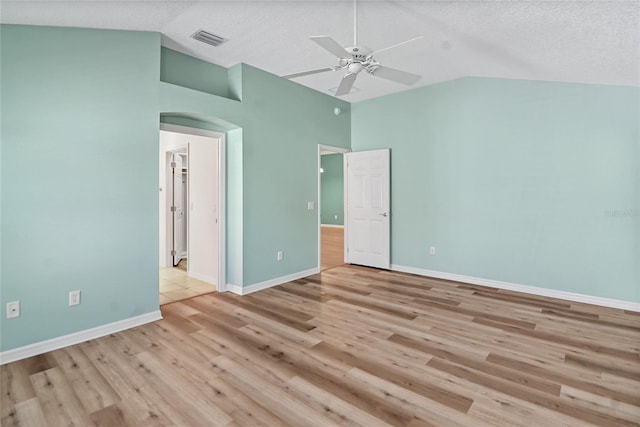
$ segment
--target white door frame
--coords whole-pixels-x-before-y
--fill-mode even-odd
[[[170,196],[171,192],[170,190],[172,183],[172,173],[170,165],[172,161],[173,153],[181,151],[187,153],[188,146],[186,144],[182,145],[178,145],[160,154],[164,154],[162,166],[164,169],[165,177],[164,182],[159,183],[160,187],[160,191],[165,191],[165,204],[160,208],[165,214],[164,221],[161,225],[164,233],[164,249],[161,253],[162,258],[160,259],[161,265],[168,267],[173,265],[173,258],[171,254],[171,247],[170,238],[173,232],[173,226],[168,214],[172,204]],[[159,246],[163,246],[161,242]]]
[[[219,188],[218,195],[218,222],[217,226],[218,232],[218,276],[216,286],[218,292],[222,292],[226,291],[226,212],[226,172],[225,167],[226,163],[225,138],[225,134],[220,132],[164,123],[160,123],[160,130],[177,133],[215,138],[219,140],[218,149],[218,184]]]
[[[317,272],[321,272],[321,171],[320,173],[321,165],[321,153],[324,152],[340,153],[342,154],[351,152],[351,149],[328,145],[318,144],[317,168],[318,180],[318,190],[317,213],[318,244],[318,251]],[[344,235],[347,236],[347,228],[346,219],[343,213],[344,231]],[[346,259],[346,238],[344,239],[345,249],[345,261]],[[344,211],[346,214],[346,205],[345,206]],[[346,193],[342,197],[346,197]]]
[[[172,167],[171,166],[175,155],[183,153],[188,156],[188,145],[184,145],[183,147],[176,148],[166,151],[166,157],[167,165],[165,166],[166,172],[166,182],[167,196],[165,206],[165,212],[168,212],[175,203],[174,195],[175,191],[175,184]],[[171,250],[175,250],[175,218],[172,214],[172,220],[166,219],[166,224],[165,228],[166,248],[169,249],[168,243],[170,233],[172,236]],[[166,265],[175,266],[175,259],[173,255],[171,255],[171,251],[165,251]],[[189,194],[188,191],[182,195],[188,198]],[[188,201],[183,208],[183,209],[187,209]],[[188,234],[187,232],[183,238],[187,239]],[[172,195],[171,200],[168,196],[168,193]]]

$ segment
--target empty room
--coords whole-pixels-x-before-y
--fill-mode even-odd
[[[640,426],[640,3],[636,1],[388,1],[384,0],[286,1],[0,1],[0,426]]]

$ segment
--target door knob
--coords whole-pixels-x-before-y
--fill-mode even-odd
[[[384,216],[382,217],[387,217],[388,215],[388,213],[384,212],[386,213],[381,213],[378,215]]]

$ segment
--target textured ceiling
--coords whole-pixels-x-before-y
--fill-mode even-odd
[[[466,76],[476,76],[638,86],[640,82],[640,1],[398,1],[358,0],[358,44],[377,50],[420,35],[423,39],[377,55],[376,59],[385,65],[421,75],[416,87]],[[0,22],[6,23],[155,31],[162,33],[162,45],[226,67],[244,62],[278,75],[337,65],[337,59],[307,38],[316,35],[329,35],[345,47],[353,44],[353,1],[272,1],[98,1],[8,1],[0,0]],[[347,101],[355,102],[405,90],[406,86],[361,73],[356,81],[354,92],[341,98]],[[295,79],[299,83],[327,93],[338,85],[342,72],[328,72]],[[200,28],[230,39],[220,47],[212,47],[191,39],[190,35]]]

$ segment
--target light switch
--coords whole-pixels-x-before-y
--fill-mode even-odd
[[[314,210],[314,203],[315,202],[311,201],[307,203],[307,209],[310,210]]]
[[[69,306],[79,305],[80,303],[81,296],[81,292],[80,290],[77,290],[69,292]]]

